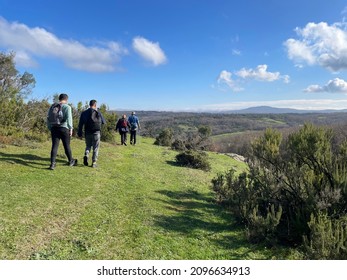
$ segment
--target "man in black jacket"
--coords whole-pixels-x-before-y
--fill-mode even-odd
[[[84,165],[88,167],[88,160],[89,154],[93,146],[92,166],[94,169],[97,165],[96,164],[98,156],[99,149],[100,143],[100,137],[101,125],[106,123],[104,118],[101,113],[97,111],[97,105],[96,107],[97,101],[92,99],[89,103],[90,108],[89,108],[83,112],[80,117],[78,129],[78,135],[81,139],[82,137],[83,125],[85,132],[85,138],[86,146],[84,158]]]

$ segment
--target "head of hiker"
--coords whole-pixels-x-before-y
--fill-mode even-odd
[[[63,93],[64,94],[60,94],[59,97],[59,102],[65,104],[68,102],[68,95]]]
[[[96,100],[90,100],[89,104],[90,108],[96,109],[97,105],[96,106],[97,102]]]

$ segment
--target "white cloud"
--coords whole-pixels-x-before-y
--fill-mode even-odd
[[[289,82],[289,76],[287,75],[282,76],[281,77],[280,72],[268,72],[267,70],[268,66],[264,64],[265,65],[258,65],[256,69],[255,70],[251,69],[242,68],[242,69],[236,72],[236,75],[244,79],[254,79],[259,81],[272,82],[277,80],[282,79],[287,83]]]
[[[280,72],[268,72],[267,69],[268,66],[264,64],[265,65],[258,65],[255,70],[253,69],[249,69],[243,68],[238,71],[233,72],[235,73],[233,74],[239,78],[236,80],[232,78],[232,73],[225,70],[221,71],[217,79],[217,82],[220,88],[224,89],[223,86],[227,86],[227,88],[236,91],[240,91],[245,90],[239,84],[246,80],[255,80],[263,82],[273,82],[282,79],[284,83],[289,83],[291,78],[287,75],[281,75]]]
[[[241,55],[241,51],[237,49],[233,49],[232,52],[233,55],[240,56]]]
[[[117,42],[109,42],[100,46],[87,46],[77,41],[59,38],[55,35],[40,27],[31,28],[23,24],[15,22],[10,23],[0,16],[0,47],[6,48],[13,50],[17,53],[16,60],[17,63],[24,63],[25,67],[34,63],[34,57],[50,57],[62,59],[67,66],[74,69],[93,72],[107,72],[114,71],[122,56],[129,52]]]
[[[232,78],[232,73],[225,70],[222,70],[217,79],[217,81],[218,85],[222,87],[225,85],[230,89],[231,89],[234,91],[242,91],[243,89],[237,85],[236,84],[234,80]]]
[[[133,43],[132,45],[135,52],[139,54],[142,58],[150,62],[155,66],[166,63],[167,59],[158,42],[155,43],[148,40],[142,37],[137,37],[133,38]]]
[[[329,80],[327,84],[322,86],[318,85],[311,85],[304,90],[306,92],[312,93],[315,92],[323,92],[338,93],[342,93],[347,94],[347,82],[342,79],[336,78],[332,80]]]
[[[338,110],[347,108],[347,99],[336,99],[338,100],[330,99],[301,99],[297,100],[283,100],[261,101],[244,101],[228,103],[218,104],[211,104],[199,106],[194,109],[200,111],[209,111],[214,110],[218,111],[233,110],[243,109],[251,107],[262,106],[268,106],[282,108],[288,108],[306,110],[320,110],[333,109]]]
[[[38,65],[38,63],[31,57],[25,52],[21,51],[17,51],[15,54],[15,58],[14,59],[16,64],[25,67],[37,67]]]
[[[324,22],[319,23],[309,23],[303,28],[296,28],[297,35],[301,38],[297,40],[290,37],[284,44],[287,47],[288,57],[296,63],[306,63],[309,65],[319,65],[331,71],[339,71],[347,68],[347,31],[344,29],[345,23],[337,23],[330,25]]]

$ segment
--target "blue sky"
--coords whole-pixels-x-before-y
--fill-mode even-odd
[[[338,109],[347,108],[347,2],[338,0],[312,0],[302,1],[265,0],[261,1],[251,0],[236,1],[226,0],[142,0],[86,0],[82,1],[50,0],[0,0],[0,51],[15,51],[17,69],[34,74],[37,83],[31,97],[44,98],[62,92],[68,93],[73,104],[96,98],[101,103],[106,103],[111,109],[124,108],[132,110],[184,110],[195,111],[239,109],[248,107],[265,105],[303,109]]]

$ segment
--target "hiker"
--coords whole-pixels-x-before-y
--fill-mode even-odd
[[[82,138],[83,132],[83,126],[85,133],[85,141],[86,145],[84,157],[83,162],[85,166],[88,166],[88,162],[89,154],[93,148],[92,162],[91,166],[94,168],[97,167],[97,161],[100,143],[101,131],[101,126],[106,123],[104,118],[101,113],[97,111],[97,100],[90,100],[89,105],[90,106],[87,110],[83,111],[80,117],[78,128],[78,137]]]
[[[127,146],[127,132],[129,131],[130,125],[129,121],[127,119],[125,113],[118,121],[116,125],[116,131],[118,130],[121,137],[121,145],[123,145]]]
[[[132,145],[136,145],[136,139],[137,129],[141,129],[138,117],[137,117],[135,112],[132,112],[130,118],[129,116],[128,120],[130,124],[130,144]]]
[[[47,119],[47,124],[48,128],[51,132],[52,143],[51,154],[51,163],[49,167],[50,170],[54,170],[56,166],[56,158],[60,140],[62,141],[64,147],[65,153],[68,159],[68,165],[73,166],[77,165],[77,159],[73,159],[70,144],[70,142],[73,131],[72,111],[71,107],[67,104],[68,100],[68,95],[63,93],[59,95],[59,102],[53,104],[50,108],[48,112]]]

